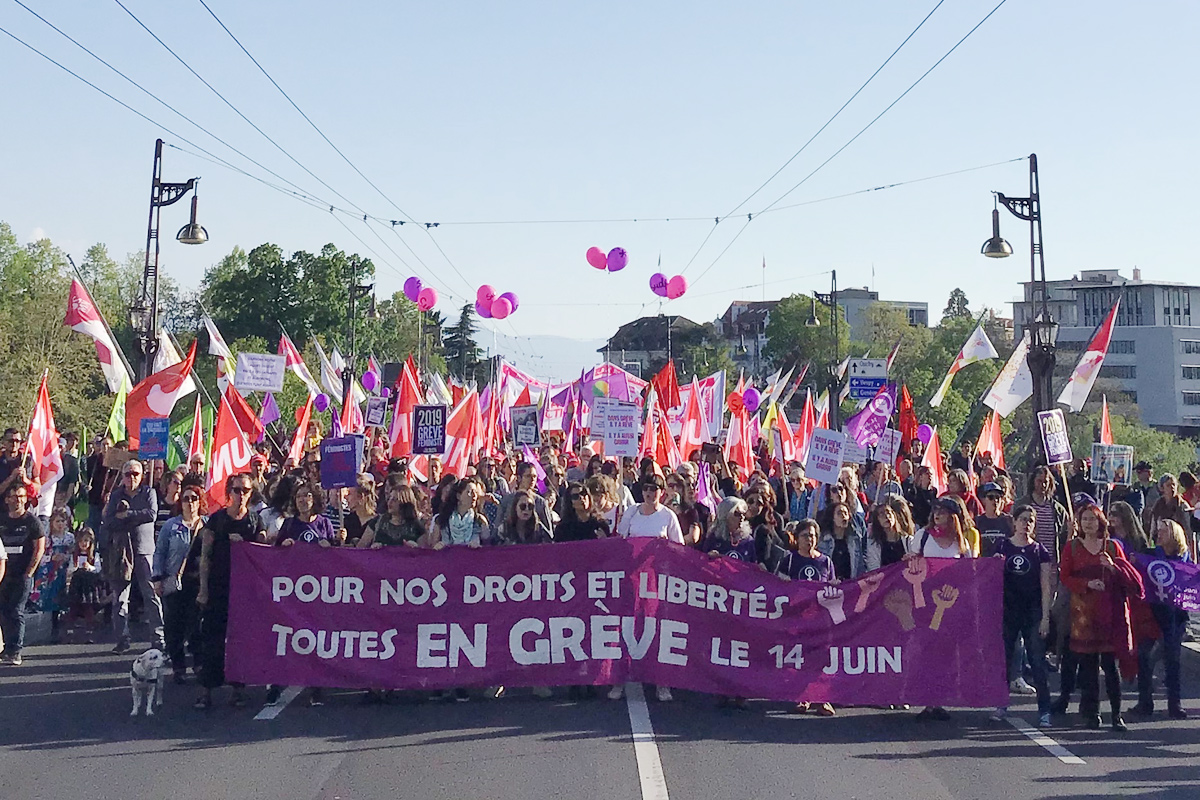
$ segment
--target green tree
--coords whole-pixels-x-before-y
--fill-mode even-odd
[[[968,300],[964,291],[960,288],[954,288],[950,295],[942,317],[943,322],[950,319],[967,318],[972,318],[972,314],[968,306]]]
[[[474,320],[474,310],[469,302],[462,307],[458,322],[446,332],[443,342],[446,363],[450,374],[463,382],[480,377],[486,382],[486,368],[480,371],[482,351],[473,338],[477,329]]]
[[[763,353],[775,368],[786,368],[791,365],[802,365],[811,361],[810,376],[825,376],[830,374],[830,369],[850,353],[849,327],[841,307],[837,307],[837,328],[836,347],[831,323],[833,318],[829,306],[818,302],[814,304],[813,297],[801,294],[795,294],[781,300],[772,310],[766,330],[767,341]],[[810,328],[807,323],[814,312],[820,325]]]

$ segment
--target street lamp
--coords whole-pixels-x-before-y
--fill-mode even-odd
[[[343,394],[343,404],[352,402],[351,389],[355,374],[356,348],[356,330],[355,326],[357,301],[370,295],[371,299],[367,318],[374,320],[379,318],[373,293],[374,284],[356,284],[361,265],[360,261],[356,260],[351,263],[351,283],[349,287],[347,314],[347,336],[348,352],[344,354],[344,366],[342,372]]]
[[[998,205],[1003,204],[1013,215],[1030,223],[1030,284],[1035,287],[1030,309],[1032,318],[1028,323],[1031,339],[1028,361],[1034,388],[1033,397],[1034,414],[1053,408],[1052,381],[1055,362],[1056,343],[1059,327],[1050,313],[1042,241],[1042,222],[1036,153],[1029,156],[1030,184],[1029,197],[1008,197],[1002,193],[995,193],[997,206],[993,211],[993,236],[986,241],[981,249],[982,255],[993,258],[1005,258],[1013,253],[1012,247],[999,234]],[[1035,433],[1030,442],[1030,463],[1045,460],[1040,436]],[[1035,310],[1035,305],[1040,299],[1040,309]]]
[[[830,308],[834,358],[830,367],[829,384],[829,421],[831,430],[839,430],[841,377],[838,373],[840,358],[838,333],[837,292],[836,269],[831,274],[831,292],[827,294],[814,292],[811,306],[810,315],[805,324],[808,328],[817,328],[821,324],[816,312],[816,303],[819,301]]]
[[[193,178],[184,183],[172,183],[161,181],[163,140],[157,139],[155,149],[144,269],[140,294],[129,310],[131,325],[135,332],[142,359],[139,368],[138,381],[143,380],[153,372],[153,364],[158,348],[158,279],[160,208],[176,203],[189,191],[193,192],[190,222],[181,228],[176,238],[179,242],[192,245],[205,243],[208,238],[206,230],[197,223],[197,187],[199,178]]]

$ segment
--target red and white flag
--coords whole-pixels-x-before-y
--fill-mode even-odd
[[[303,457],[307,440],[307,431],[312,417],[314,396],[310,394],[307,399],[305,405],[301,408],[297,418],[297,427],[288,454],[288,460],[293,465],[299,465]]]
[[[732,409],[724,451],[727,462],[733,467],[735,461],[739,479],[743,482],[748,479],[750,473],[755,466],[755,461],[751,445],[752,432],[748,413],[744,406],[734,412]]]
[[[711,441],[708,423],[704,418],[701,403],[699,382],[694,376],[682,419],[679,440],[679,450],[682,460],[689,460],[692,453],[697,450],[701,449],[703,444]]]
[[[94,340],[100,365],[111,393],[119,392],[123,383],[133,385],[133,379],[126,368],[119,349],[109,332],[103,318],[84,285],[74,278],[71,284],[67,312],[63,323],[74,331],[85,334]]]
[[[312,396],[321,394],[321,390],[306,365],[297,349],[286,333],[282,333],[277,354],[285,356],[285,366],[293,372],[306,386]]]
[[[471,389],[447,417],[446,434],[446,454],[443,465],[446,472],[462,478],[466,476],[466,469],[475,459],[475,455],[483,442],[483,425],[477,392]]]
[[[178,399],[184,395],[185,385],[193,366],[196,350],[196,343],[194,339],[187,356],[183,361],[154,374],[137,384],[128,394],[125,411],[126,425],[126,434],[131,451],[138,449],[138,439],[140,428],[140,421],[145,418],[169,418]]]
[[[1106,395],[1102,396],[1102,410],[1100,430],[1100,443],[1106,445],[1113,445],[1114,443]]]
[[[1119,297],[1098,328],[1087,346],[1064,388],[1056,401],[1071,408],[1071,412],[1079,412],[1083,407],[1105,360],[1120,302]]]
[[[795,433],[793,434],[795,454],[795,460],[803,464],[807,463],[810,442],[814,429],[818,427],[816,413],[810,389],[806,394],[806,400]]]
[[[211,468],[208,477],[208,484],[206,494],[206,507],[209,514],[225,506],[227,502],[225,487],[226,480],[232,475],[244,472],[248,469],[253,451],[248,440],[238,425],[227,397],[223,395],[220,400],[220,404],[214,431]]]
[[[939,388],[930,400],[930,406],[935,407],[939,406],[949,388],[953,378],[960,370],[969,365],[984,360],[997,359],[999,355],[988,338],[980,321],[960,351]]]
[[[923,456],[921,466],[929,468],[931,475],[931,485],[936,489],[939,496],[945,493],[948,487],[947,474],[940,447],[940,440],[935,426]]]
[[[991,453],[994,465],[1000,469],[1005,469],[1005,463],[1000,423],[1001,417],[997,412],[993,411],[985,419],[976,447],[976,452],[981,456],[985,453]],[[969,465],[974,460],[970,459]]]
[[[204,454],[204,442],[201,398],[197,394],[195,405],[195,409],[189,447],[188,459],[189,463],[194,456]]]
[[[59,443],[59,434],[56,427],[47,387],[47,374],[43,373],[27,438],[27,445],[33,480],[38,486],[37,516],[48,516],[52,513],[56,484],[63,475],[64,471]]]
[[[421,392],[414,365],[410,356],[404,364],[397,386],[393,388],[397,395],[396,407],[394,409],[389,437],[392,444],[390,456],[394,458],[409,456],[412,452],[412,411],[421,401]]]

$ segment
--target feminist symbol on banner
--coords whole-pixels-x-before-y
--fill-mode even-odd
[[[1170,563],[1162,559],[1151,562],[1145,570],[1156,588],[1156,594],[1159,601],[1165,603],[1168,599],[1167,589],[1175,583],[1176,575],[1174,568]]]

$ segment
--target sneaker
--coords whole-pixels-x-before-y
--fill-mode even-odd
[[[1038,728],[1047,729],[1052,727],[1051,716],[1049,712],[1040,714],[1037,725]]]
[[[6,663],[11,666],[21,666],[23,662],[22,654],[16,654],[11,657]]]
[[[1128,732],[1128,727],[1120,715],[1114,715],[1112,719],[1111,726],[1112,730],[1116,732]]]
[[[1168,708],[1168,715],[1170,719],[1180,720],[1187,719],[1189,716],[1187,711],[1181,707],[1177,706]]]
[[[267,705],[274,705],[278,703],[281,697],[283,687],[275,685],[270,686],[266,695],[265,701]]]
[[[1006,720],[1006,709],[998,708],[988,716],[988,721],[995,724],[1002,723]]]
[[[130,651],[131,647],[131,642],[127,639],[120,639],[110,652],[115,655],[122,655]]]
[[[815,711],[818,716],[825,717],[832,717],[836,713],[832,705],[828,703],[822,703],[816,707]]]
[[[673,697],[669,687],[663,686],[656,687],[656,697],[659,702],[672,702]]]
[[[1027,682],[1022,676],[1010,682],[1010,692],[1021,695],[1036,695],[1036,689]]]
[[[610,700],[619,700],[623,698],[624,694],[624,690],[622,685],[618,684],[612,687],[607,694],[607,698]]]
[[[500,699],[505,696],[506,691],[505,687],[501,685],[490,688],[489,693],[492,699]]]

